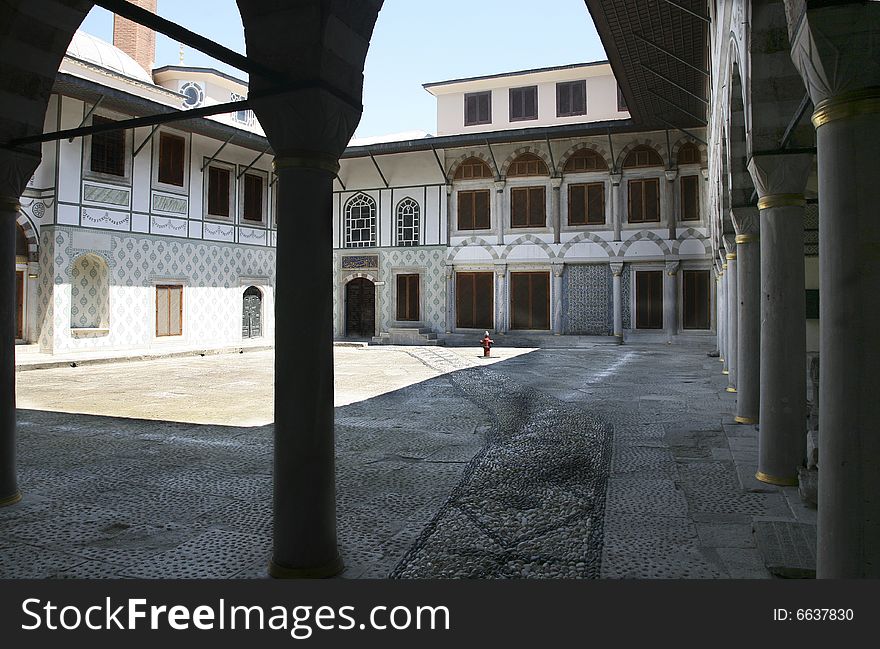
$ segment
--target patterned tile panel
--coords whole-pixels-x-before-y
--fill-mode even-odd
[[[564,293],[567,304],[564,325],[566,334],[609,335],[612,331],[613,325],[612,314],[608,307],[612,304],[612,277],[609,264],[580,264],[578,265],[566,265],[564,279]]]
[[[631,307],[631,275],[629,265],[624,263],[621,276],[622,322],[622,327],[624,330],[632,328]]]

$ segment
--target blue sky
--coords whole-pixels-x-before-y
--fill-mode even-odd
[[[364,137],[418,129],[432,133],[436,130],[435,101],[421,86],[427,82],[604,59],[605,54],[583,0],[550,0],[545,3],[522,0],[445,0],[442,4],[424,0],[386,0],[375,29],[365,69],[364,114],[356,136]],[[159,0],[159,14],[239,52],[245,53],[243,29],[235,0]],[[112,40],[112,16],[106,10],[95,8],[83,23],[83,30],[106,40]],[[157,65],[178,64],[179,45],[160,34],[157,41]],[[185,65],[210,66],[241,77],[242,73],[186,47]]]

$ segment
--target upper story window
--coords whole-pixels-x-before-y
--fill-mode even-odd
[[[680,177],[681,203],[681,217],[682,221],[696,221],[700,220],[699,200],[699,176],[693,175],[688,175]]]
[[[466,180],[489,179],[493,178],[492,172],[487,163],[480,159],[475,157],[471,157],[462,162],[457,168],[454,175],[454,180]]]
[[[568,202],[568,225],[596,225],[605,223],[605,183],[599,182],[595,183],[575,184],[569,185]]]
[[[587,148],[582,148],[571,155],[566,162],[564,169],[566,173],[590,172],[607,171],[608,167],[603,157],[594,150]]]
[[[91,138],[90,168],[92,172],[121,177],[125,177],[126,144],[124,130],[116,130],[94,133]],[[94,126],[114,123],[114,120],[96,115],[91,119]]]
[[[464,94],[465,110],[464,126],[487,124],[490,124],[492,120],[491,115],[491,91],[483,91],[485,92],[470,93]]]
[[[586,115],[586,84],[585,80],[558,83],[556,87],[557,93],[557,116],[561,117],[582,115]]]
[[[621,88],[617,85],[617,108],[619,112],[624,112],[628,111],[626,100],[622,92]]]
[[[509,89],[509,120],[514,121],[533,120],[538,118],[538,111],[537,86],[527,86],[529,87],[513,88]]]
[[[510,224],[512,228],[529,227],[544,227],[546,223],[546,192],[544,186],[520,187],[511,188]]]
[[[263,222],[264,218],[264,180],[262,176],[254,173],[245,173],[243,177],[243,195],[242,216],[243,220],[259,223]]]
[[[160,132],[159,145],[158,182],[179,187],[184,187],[186,147],[186,140],[183,136]]]
[[[539,156],[529,153],[523,153],[512,161],[507,171],[507,177],[536,176],[549,176],[549,170],[545,162]]]
[[[345,209],[345,248],[362,248],[376,246],[376,202],[370,197],[364,194],[358,194],[347,203]]]
[[[701,154],[699,149],[695,144],[688,142],[679,149],[677,157],[677,163],[679,166],[691,164],[701,164]]]
[[[628,181],[628,223],[660,222],[660,194],[658,178],[647,178],[645,179],[634,179]]]
[[[639,145],[632,150],[627,156],[623,164],[624,168],[630,168],[663,166],[663,161],[659,154],[652,148],[646,145]]]
[[[419,232],[420,210],[419,204],[411,198],[405,198],[397,205],[397,212],[396,237],[398,246],[416,246],[419,242]]]
[[[231,213],[230,207],[232,192],[232,181],[231,183],[232,172],[230,168],[213,164],[208,167],[207,174],[207,215],[210,217],[225,218],[229,218]]]
[[[477,230],[490,228],[490,190],[475,190],[473,191],[461,191],[457,192],[458,204],[457,230]]]

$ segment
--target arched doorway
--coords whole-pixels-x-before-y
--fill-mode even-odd
[[[355,278],[346,285],[346,304],[345,308],[346,318],[346,335],[350,337],[372,337],[375,333],[375,284],[367,278]]]
[[[262,293],[256,286],[250,286],[245,291],[243,295],[243,324],[242,335],[243,339],[258,338],[262,336]]]

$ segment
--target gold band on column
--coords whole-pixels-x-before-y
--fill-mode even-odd
[[[779,486],[798,486],[798,477],[788,478],[783,478],[774,476],[758,471],[755,475],[756,479],[763,482]]]
[[[735,393],[737,392],[736,388],[732,387],[727,387],[726,390],[729,393]],[[728,373],[729,375],[729,372]]]
[[[273,162],[273,168],[277,173],[277,169],[290,168],[315,169],[329,172],[333,174],[337,174],[340,168],[338,159],[334,155],[324,153],[303,151],[301,152],[290,152],[275,158]]]
[[[772,194],[760,198],[758,202],[758,210],[764,210],[782,207],[803,207],[807,204],[803,194]]]
[[[812,123],[816,129],[830,122],[868,114],[880,114],[880,88],[873,87],[865,89],[842,94],[825,100],[819,103],[812,116]]]
[[[6,198],[0,197],[0,211],[5,211],[18,212],[21,208],[19,200],[15,199]]]
[[[737,255],[734,251],[734,253],[727,253],[726,255],[726,259],[729,260],[735,260],[737,259]]]
[[[728,268],[728,264],[727,263],[723,263],[722,266],[722,270],[726,270]]]
[[[17,491],[16,493],[10,496],[0,499],[0,507],[9,506],[18,503],[22,499],[22,495],[20,491]]]
[[[750,234],[740,234],[735,237],[735,244],[741,244],[750,243],[759,241],[760,237],[759,234],[748,233]]]
[[[727,370],[723,370],[722,373],[724,375],[729,375],[729,371]]]
[[[735,416],[735,422],[741,424],[757,424],[759,420],[746,417]]]

